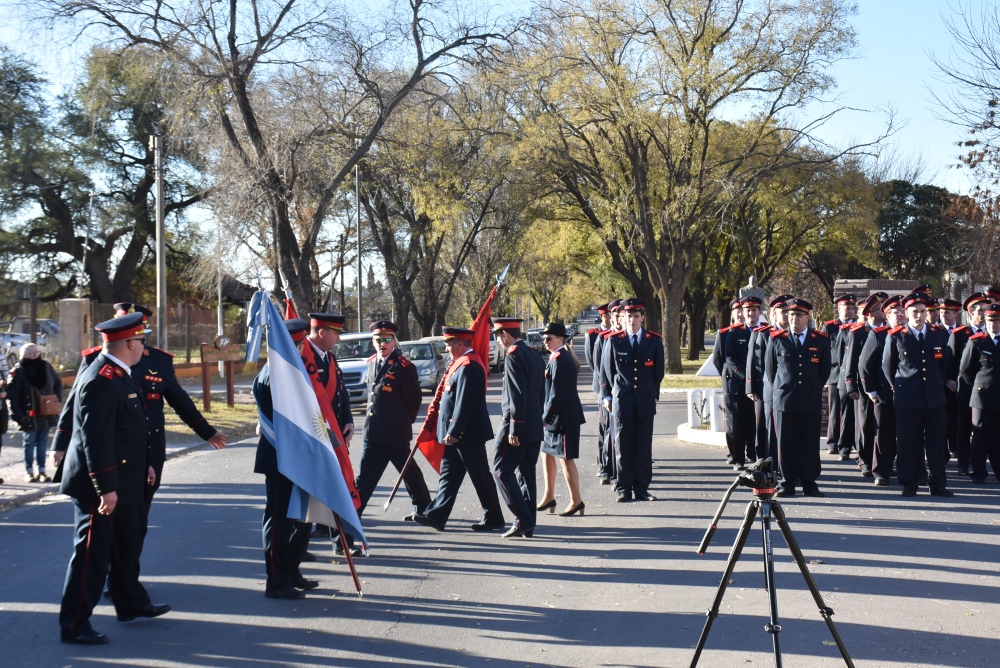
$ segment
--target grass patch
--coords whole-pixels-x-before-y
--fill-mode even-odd
[[[682,374],[666,374],[661,384],[661,388],[668,389],[697,389],[701,388],[712,389],[722,389],[721,377],[702,377],[694,375],[711,355],[711,350],[706,350],[701,352],[698,360],[682,359]],[[686,352],[682,349],[682,355],[686,356]]]
[[[213,393],[212,398],[212,411],[205,414],[205,418],[212,426],[226,434],[231,442],[246,438],[254,435],[258,417],[256,403],[236,403],[232,409],[226,405],[224,393]],[[168,443],[173,442],[197,442],[198,438],[194,433],[167,405],[165,415],[165,432]],[[196,404],[201,411],[201,403],[199,399]]]

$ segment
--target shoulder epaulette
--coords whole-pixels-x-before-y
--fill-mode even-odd
[[[930,328],[935,331],[947,331],[945,327],[944,327],[939,324],[934,323],[930,323]]]
[[[401,364],[403,367],[407,367],[412,366],[412,364],[411,360],[410,360],[404,356],[400,356],[399,360]]]
[[[463,357],[461,360],[460,366],[466,366],[470,364],[471,362],[471,358],[467,356]]]
[[[884,325],[873,328],[873,331],[880,333],[889,329],[887,325]]]
[[[732,330],[741,329],[745,327],[745,323],[735,323],[729,328]]]
[[[751,330],[754,332],[761,332],[770,329],[771,325],[767,324],[763,324]]]
[[[81,351],[81,356],[86,357],[89,355],[102,350],[102,346],[95,346]]]
[[[905,330],[907,326],[903,325],[892,328],[889,332],[890,335],[894,335]]]
[[[164,354],[172,358],[176,355],[167,351],[154,346],[153,347],[151,347],[159,352]]]
[[[562,352],[562,350],[560,350],[551,355],[551,359],[554,360],[558,359]]]
[[[646,338],[654,337],[661,338],[663,337],[660,333],[649,330],[646,330],[645,335],[646,333]]]
[[[519,346],[515,343],[510,346],[510,347],[506,352],[506,354],[511,354],[516,352]]]
[[[598,335],[604,338],[609,338],[618,333],[614,330],[610,329],[606,330],[602,330]]]
[[[837,320],[838,319],[830,319],[832,320],[825,321],[824,324],[827,325],[837,325],[839,324]]]
[[[109,363],[104,365],[97,374],[108,379],[112,379],[114,375],[115,369],[114,365]]]
[[[820,330],[812,329],[814,330],[810,330],[815,334],[813,335],[823,337],[825,338],[829,338],[829,334],[827,332]]]
[[[779,337],[785,335],[786,335],[788,330],[782,329],[774,329],[776,330],[770,332],[770,337],[773,338]]]
[[[366,361],[372,361],[376,359],[377,355],[378,354],[372,354],[372,355],[368,357]]]
[[[720,330],[719,329],[719,334],[723,334],[728,332],[731,328],[732,327],[726,327]]]
[[[601,331],[598,327],[588,329],[587,333],[588,335],[598,333]]]
[[[846,322],[844,323],[839,325],[839,329],[842,330],[848,329],[852,327],[853,323]]]
[[[970,330],[972,329],[965,325],[958,325],[953,331],[952,329],[952,333],[956,333],[966,331],[964,330],[972,331]]]
[[[627,337],[627,333],[623,330],[613,335],[619,338]]]
[[[866,327],[866,323],[862,322],[859,322],[854,324],[850,326],[850,331],[855,332],[862,329]]]
[[[987,335],[985,331],[981,331],[971,336],[969,340],[983,339],[987,337]]]

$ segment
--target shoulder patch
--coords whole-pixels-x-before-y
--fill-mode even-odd
[[[846,322],[840,325],[839,324],[839,329],[842,330],[848,329],[852,327],[853,323]]]
[[[81,351],[81,356],[85,357],[89,355],[102,350],[102,346],[95,346]]]
[[[742,323],[736,323],[730,327],[731,330],[735,330],[744,328],[746,324]]]
[[[954,330],[953,328],[952,333],[956,333],[960,332],[971,331],[971,329],[965,325],[959,325]]]
[[[623,330],[624,331],[617,332],[614,336],[618,338],[623,338],[627,336],[626,332]]]
[[[830,319],[832,320],[825,321],[824,324],[827,325],[838,325],[838,323],[837,319]]]
[[[109,363],[104,365],[97,374],[108,379],[112,379],[114,375],[115,369],[113,365]]]
[[[605,330],[599,333],[598,336],[599,336],[606,339],[617,334],[618,333],[614,330],[608,329],[610,330]]]
[[[731,328],[732,327],[726,327],[720,330],[719,329],[719,334],[723,334],[728,332]]]
[[[661,334],[657,332],[649,330],[647,330],[646,333],[646,338],[656,337],[657,338],[662,338]]]
[[[377,356],[376,354],[372,354],[372,355],[368,357],[366,361],[371,361],[375,360]]]
[[[589,335],[601,332],[599,328],[595,327],[590,329],[586,332]]]
[[[782,329],[776,329],[770,332],[770,337],[775,338],[785,336],[787,336],[788,330]]]
[[[769,330],[772,326],[769,324],[763,324],[753,329],[753,332],[761,332]]]
[[[562,352],[562,350],[558,350],[560,351],[556,351],[552,356],[551,359],[555,360],[558,359]]]
[[[850,331],[854,332],[858,331],[867,327],[867,323],[861,322],[854,324],[850,326]]]
[[[900,325],[889,330],[889,335],[894,335],[899,333],[905,331],[906,327],[905,325]]]
[[[510,347],[506,352],[508,353],[506,354],[511,354],[515,352],[518,348],[517,344],[514,344],[510,346]]]
[[[405,368],[413,365],[411,361],[407,358],[403,356],[400,356],[399,360],[402,366]]]
[[[820,330],[812,329],[814,330],[810,330],[815,334],[813,335],[826,338],[830,338],[827,332]]]
[[[969,340],[983,339],[987,338],[987,335],[985,331],[981,331],[969,337]]]
[[[876,327],[872,330],[878,333],[884,332],[885,331],[889,329],[887,325],[883,325],[883,326]]]
[[[153,349],[157,350],[157,351],[166,355],[172,358],[174,357],[174,354],[167,351],[154,346]]]
[[[461,358],[461,361],[460,366],[466,366],[470,364],[471,362],[471,358],[470,358],[466,356],[466,357]]]

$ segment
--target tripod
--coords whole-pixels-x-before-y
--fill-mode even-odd
[[[752,487],[754,497],[749,503],[731,552],[721,581],[691,662],[691,668],[696,667],[713,623],[718,614],[728,583],[742,552],[758,512],[762,520],[763,548],[765,567],[765,587],[769,596],[770,618],[764,630],[772,635],[776,668],[782,668],[779,640],[781,628],[778,618],[771,537],[771,520],[773,516],[790,551],[799,568],[848,668],[855,668],[852,661],[832,619],[834,611],[826,605],[807,567],[805,560],[778,501],[773,499],[776,489],[776,475],[771,471],[772,459],[759,460],[738,477],[728,489],[713,520],[698,549],[698,554],[704,554],[732,492],[740,485]]]

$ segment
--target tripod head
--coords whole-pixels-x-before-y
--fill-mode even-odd
[[[750,488],[756,498],[763,500],[770,500],[776,492],[778,480],[777,473],[773,468],[773,459],[759,459],[741,472],[727,490],[715,515],[698,549],[698,554],[704,554],[715,532],[717,525],[733,491],[739,486]]]

